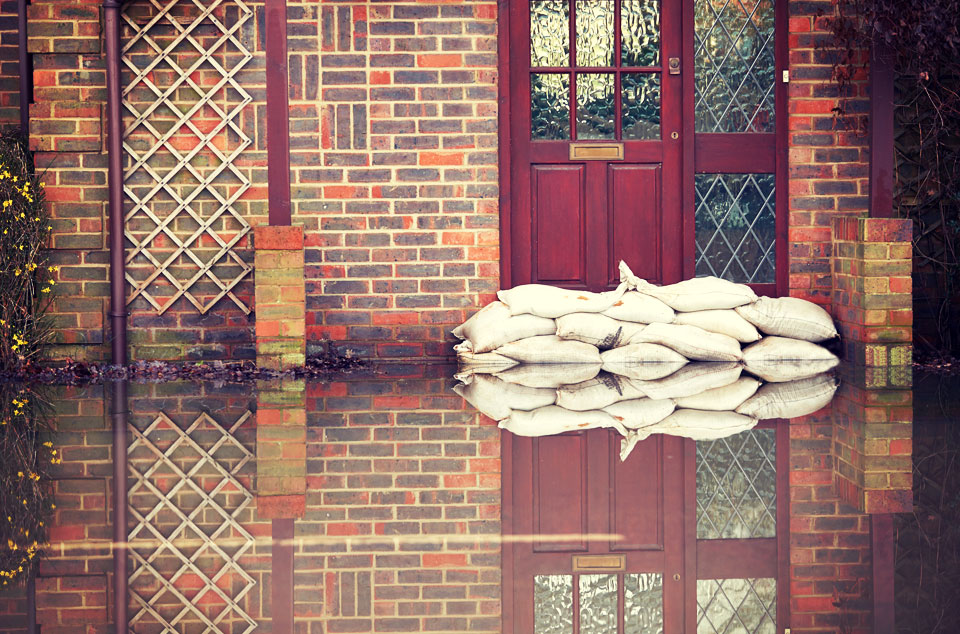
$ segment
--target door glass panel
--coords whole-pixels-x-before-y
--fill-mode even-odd
[[[663,634],[663,590],[662,575],[657,573],[644,573],[642,574],[626,574],[624,580],[624,588],[625,634]]]
[[[772,578],[736,579],[705,580],[697,580],[697,634],[718,634],[732,632],[748,634],[776,634],[776,580]]]
[[[697,132],[773,132],[775,125],[774,90],[775,78],[774,23],[775,8],[773,0],[728,0],[724,2],[714,2],[710,0],[695,0],[695,126]]]
[[[580,634],[617,634],[617,610],[618,606],[617,575],[607,574],[579,575],[579,594],[580,628]]]
[[[568,0],[532,0],[530,7],[530,41],[531,67],[553,67],[568,66],[569,58],[569,7]]]
[[[610,74],[585,73],[577,75],[576,97],[577,101],[576,120],[577,139],[614,139],[615,130],[614,75]]]
[[[573,575],[535,575],[534,580],[534,627],[536,634],[573,634]]]
[[[614,20],[615,14],[613,0],[576,0],[576,62],[578,66],[615,66],[614,51]]]
[[[626,140],[635,139],[660,139],[660,75],[651,73],[623,73],[621,77],[621,100],[622,138]]]
[[[569,75],[563,74],[531,74],[531,138],[535,140],[556,139],[570,139],[570,130]]]
[[[697,539],[726,539],[776,537],[776,438],[774,429],[753,429],[730,437],[708,441],[697,441],[697,464],[696,473],[697,495]]]
[[[658,66],[660,62],[660,5],[658,0],[622,0],[621,9],[621,65],[625,67],[639,67]]]
[[[775,202],[775,174],[696,174],[695,179],[695,192],[696,272],[698,276],[711,275],[739,283],[775,283],[775,257],[776,235]]]

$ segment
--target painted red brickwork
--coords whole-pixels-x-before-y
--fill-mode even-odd
[[[20,106],[19,83],[20,74],[18,46],[19,38],[17,20],[17,0],[3,0],[0,4],[0,126],[6,126],[10,125],[19,127],[20,123],[19,104]]]
[[[789,211],[790,293],[829,306],[831,302],[832,287],[830,258],[832,254],[830,222],[837,214],[866,214],[868,209],[869,175],[869,151],[865,115],[868,108],[869,89],[863,73],[858,74],[844,98],[846,116],[836,117],[840,90],[832,80],[832,64],[836,53],[830,46],[832,39],[827,23],[834,10],[831,0],[793,0],[789,6],[789,49],[790,71],[789,100]]]

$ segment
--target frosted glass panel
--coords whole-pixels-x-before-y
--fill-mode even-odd
[[[613,0],[576,0],[576,61],[578,66],[611,66],[615,65],[614,50],[614,23],[615,13]]]
[[[613,139],[615,132],[615,90],[614,75],[610,74],[585,73],[577,75],[576,95],[577,99],[576,122],[578,139]]]
[[[530,5],[530,39],[531,67],[548,67],[567,66],[569,61],[569,7],[568,0],[533,0]]]
[[[660,4],[658,0],[622,0],[621,9],[621,65],[635,67],[658,66],[660,62]]]
[[[531,138],[535,140],[570,139],[570,129],[569,76],[565,74],[531,74]]]
[[[580,634],[617,634],[617,610],[618,606],[617,585],[617,575],[609,574],[598,574],[594,575],[580,575],[579,582]]]
[[[624,586],[625,634],[663,634],[663,582],[661,574],[653,573],[627,574],[624,579]]]
[[[634,139],[660,139],[660,78],[658,74],[646,73],[623,73],[621,77],[621,98],[622,138],[627,140]]]
[[[776,580],[772,578],[746,579],[697,580],[697,634],[726,634],[730,633],[755,634],[777,634],[776,621],[776,601],[777,595]]]
[[[573,634],[573,575],[536,575],[534,579],[534,628],[536,634]]]

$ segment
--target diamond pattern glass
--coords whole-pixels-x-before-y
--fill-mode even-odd
[[[576,0],[576,61],[578,66],[594,67],[599,66],[611,66],[615,65],[614,48],[614,26],[615,10],[613,0]]]
[[[637,139],[660,139],[660,78],[658,74],[646,73],[623,73],[621,77],[621,104],[622,138],[626,140]]]
[[[625,634],[663,634],[663,582],[662,575],[657,573],[643,573],[641,574],[626,574],[624,578],[624,588]]]
[[[658,66],[660,62],[660,5],[659,0],[622,0],[621,7],[621,66],[626,67],[643,67]]]
[[[727,438],[697,442],[697,465],[696,472],[697,494],[697,539],[730,539],[776,537],[776,446],[775,429],[753,429]]]
[[[772,578],[703,580],[697,580],[697,634],[776,634],[776,601],[777,595],[776,580]]]
[[[569,76],[565,74],[531,74],[531,139],[536,140],[570,139],[570,129]]]
[[[696,274],[700,276],[711,275],[739,283],[775,283],[775,256],[776,230],[775,207],[775,174],[696,174],[695,181]]]
[[[569,7],[568,0],[533,0],[530,5],[530,39],[531,67],[554,67],[567,66],[569,61]]]
[[[695,0],[695,127],[697,132],[773,132],[775,125],[775,107],[774,92],[775,78],[774,23],[775,9],[773,0]]]
[[[577,75],[576,98],[576,130],[578,139],[614,139],[616,122],[615,117],[614,74],[583,73]]]
[[[578,580],[579,588],[580,634],[617,634],[618,599],[617,582],[617,575],[609,574],[596,574],[594,575],[580,575]]]
[[[573,630],[573,575],[535,575],[534,580],[534,631],[538,634],[572,634]]]

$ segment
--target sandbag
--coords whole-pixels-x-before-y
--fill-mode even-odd
[[[653,433],[649,427],[631,430],[628,429],[626,434],[621,440],[621,446],[619,456],[621,462],[625,462],[637,444],[649,437]]]
[[[640,343],[619,347],[602,353],[601,358],[604,370],[625,377],[642,380],[655,380],[672,374],[688,363],[688,359],[672,349],[658,344],[648,343]]]
[[[741,376],[737,381],[726,386],[715,388],[693,395],[676,399],[678,408],[712,411],[733,411],[755,394],[760,386],[760,382],[752,377]]]
[[[654,426],[652,431],[675,436],[679,436],[696,440],[710,440],[731,436],[753,428],[758,423],[757,419],[730,411],[723,412],[688,409],[678,409],[669,416]]]
[[[726,335],[708,332],[696,326],[658,323],[649,325],[634,336],[635,340],[667,346],[689,359],[701,361],[739,361],[742,357],[742,351],[738,341]]]
[[[475,353],[468,351],[458,353],[458,365],[461,372],[481,372],[492,373],[508,369],[518,364],[520,362],[493,352],[481,353]]]
[[[600,353],[595,346],[578,341],[564,340],[555,335],[542,335],[524,339],[506,344],[496,349],[497,353],[524,363],[533,364],[561,364],[600,363]]]
[[[532,315],[522,315],[512,316],[508,307],[500,302],[492,302],[479,311],[464,323],[451,331],[453,335],[465,341],[454,348],[459,352],[467,352],[482,353],[491,351],[507,343],[539,335],[555,334],[556,326],[552,320]]]
[[[839,359],[831,352],[819,345],[806,341],[775,336],[769,336],[743,350],[744,364],[747,371],[769,382],[785,382],[814,376],[831,370],[839,364]]]
[[[736,312],[764,333],[814,342],[818,342],[838,337],[838,333],[831,317],[827,311],[816,304],[800,298],[790,297],[771,298],[762,296],[756,302],[736,308]]]
[[[661,399],[640,398],[617,402],[602,409],[629,430],[639,429],[653,425],[663,420],[673,412],[676,406],[672,399]]]
[[[654,323],[673,323],[675,316],[675,311],[661,301],[651,296],[635,291],[626,291],[619,300],[601,314],[618,320],[645,324]]]
[[[647,396],[654,399],[680,398],[694,395],[712,389],[732,384],[740,378],[742,368],[739,364],[731,362],[725,363],[693,363],[664,378],[648,381],[632,380],[632,384]]]
[[[620,266],[620,276],[621,282],[640,292],[657,298],[678,312],[691,312],[695,311],[733,308],[756,301],[758,296],[747,285],[735,283],[715,277],[700,277],[665,286],[656,286],[634,275],[627,265],[621,261]]]
[[[807,415],[817,411],[831,402],[838,387],[835,378],[830,374],[822,374],[809,378],[782,383],[767,383],[754,395],[735,410],[739,413],[759,419],[784,418],[793,418]]]
[[[556,389],[556,404],[573,411],[585,411],[603,408],[618,401],[643,397],[643,393],[633,386],[630,381],[602,371],[595,378],[575,384],[561,386]]]
[[[597,313],[608,309],[619,300],[627,289],[627,284],[622,284],[615,290],[601,293],[573,290],[538,284],[526,284],[507,290],[502,290],[497,293],[499,300],[508,306],[512,315],[531,314],[547,318],[554,318],[573,313]]]
[[[508,382],[529,387],[557,388],[561,386],[579,383],[594,378],[601,370],[601,363],[587,364],[521,364],[501,372],[497,372],[495,376]]]
[[[626,378],[644,381],[650,381],[666,377],[676,372],[685,366],[689,362],[685,361],[681,362],[659,363],[630,363],[604,362],[601,368],[605,371]]]
[[[590,344],[602,350],[619,347],[630,343],[637,334],[643,330],[644,326],[639,324],[619,321],[599,313],[574,313],[556,318],[557,336],[566,340],[573,340]]]
[[[493,376],[483,374],[467,375],[456,375],[463,382],[452,389],[477,410],[494,420],[498,421],[508,417],[515,410],[527,411],[553,404],[556,399],[556,390],[548,388],[533,388],[509,383]]]
[[[709,332],[726,335],[742,343],[750,343],[760,340],[760,335],[755,326],[741,316],[734,309],[725,309],[723,310],[708,310],[678,313],[674,322],[675,324],[696,326]]]
[[[558,406],[552,405],[539,408],[530,412],[522,411],[515,411],[507,418],[499,422],[498,426],[519,436],[536,437],[552,435],[595,428],[613,428],[623,435],[627,434],[626,430],[621,424],[608,414],[602,411],[594,411],[574,412]]]

